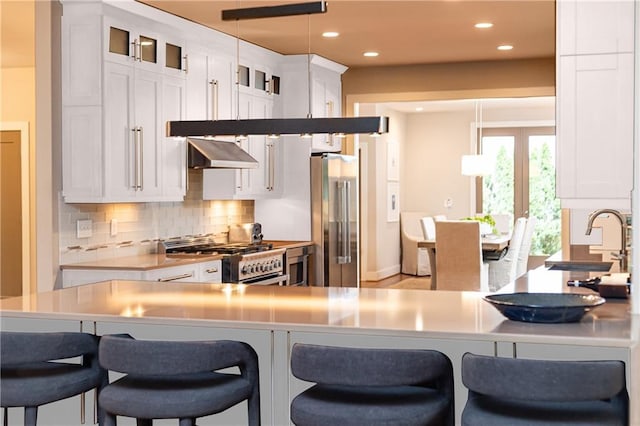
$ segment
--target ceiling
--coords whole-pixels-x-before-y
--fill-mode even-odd
[[[495,1],[473,0],[415,0],[411,1],[383,0],[330,0],[325,14],[321,14],[222,22],[221,10],[304,2],[304,0],[221,1],[215,0],[137,0],[171,13],[283,54],[305,54],[310,51],[352,68],[357,67],[400,65],[555,57],[555,0],[501,0]],[[490,21],[495,25],[488,29],[476,29],[474,23]],[[325,31],[338,31],[340,36],[329,40],[320,35]],[[363,52],[372,50],[380,53],[377,58],[364,57]],[[511,51],[498,51],[497,46],[503,44],[514,45]]]

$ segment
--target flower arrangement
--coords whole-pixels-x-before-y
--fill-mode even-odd
[[[483,216],[479,216],[469,217],[462,218],[462,220],[467,220],[476,221],[480,222],[481,232],[483,234],[494,233],[492,234],[499,235],[500,233],[496,227],[496,223],[494,219],[489,213]],[[490,232],[483,232],[483,224],[485,224],[488,229],[489,227]]]

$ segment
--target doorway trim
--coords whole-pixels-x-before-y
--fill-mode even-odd
[[[31,214],[30,203],[30,181],[29,176],[30,164],[29,157],[30,149],[29,122],[4,122],[0,121],[0,131],[19,131],[21,136],[20,145],[21,171],[21,192],[22,227],[21,231],[22,235],[22,296],[27,295],[31,293],[31,278],[30,255],[31,247],[30,218]]]

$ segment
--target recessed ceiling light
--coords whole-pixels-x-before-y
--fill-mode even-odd
[[[484,29],[493,27],[493,23],[487,22],[480,22],[475,24],[475,28]]]
[[[513,48],[513,46],[511,45],[501,45],[496,48],[499,50],[504,50],[504,51],[508,50],[512,50]]]
[[[415,111],[419,112],[423,111],[424,108],[422,107],[417,107],[416,106]]]
[[[337,32],[332,31],[322,32],[322,36],[328,38],[334,38],[339,36],[339,33]]]
[[[369,51],[362,54],[366,57],[376,57],[380,54],[378,52],[370,51]]]

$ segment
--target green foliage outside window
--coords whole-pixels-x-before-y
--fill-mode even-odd
[[[529,215],[537,219],[536,227],[531,246],[531,255],[550,255],[560,250],[560,203],[555,196],[555,166],[549,143],[532,144],[529,155]],[[483,177],[483,211],[490,213],[503,213],[508,212],[513,214],[514,174],[513,158],[503,145],[497,152],[494,172],[489,176]]]

